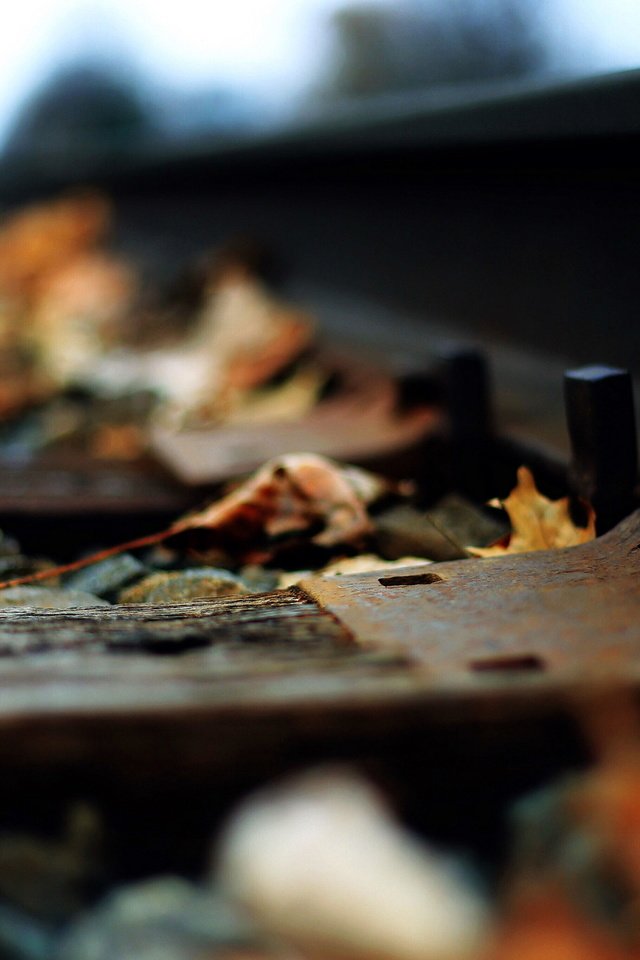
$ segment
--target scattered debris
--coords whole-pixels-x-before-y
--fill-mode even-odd
[[[168,401],[161,415],[175,424],[216,422],[233,416],[250,419],[250,392],[261,387],[294,362],[311,344],[314,334],[314,324],[309,316],[274,299],[257,279],[232,266],[216,276],[191,338],[177,351],[150,354],[146,361],[146,384],[158,390]],[[299,411],[305,411],[313,405],[326,379],[320,372],[298,371],[286,389],[285,402],[295,401]],[[259,401],[253,414],[262,417]],[[285,410],[285,420],[290,412]]]
[[[106,960],[123,957],[199,960],[205,957],[263,958],[289,956],[370,960],[535,960],[545,956],[581,960],[637,960],[640,956],[638,828],[640,765],[636,748],[602,758],[591,770],[572,776],[517,804],[515,816],[517,827],[512,861],[492,905],[479,893],[476,879],[461,861],[442,857],[395,822],[380,793],[349,768],[316,768],[251,795],[234,810],[216,845],[211,882],[198,884],[178,876],[161,876],[133,885],[115,886],[94,906],[94,895],[105,883],[101,824],[93,808],[77,803],[61,840],[45,840],[25,835],[0,834],[0,947],[21,960]]]
[[[380,477],[355,467],[342,465],[318,455],[301,453],[288,455],[270,461],[232,492],[200,511],[181,518],[165,530],[114,546],[71,563],[0,583],[0,590],[71,573],[124,552],[161,543],[170,538],[191,531],[202,531],[206,536],[202,549],[214,548],[217,554],[226,556],[236,563],[256,563],[273,559],[283,548],[304,538],[306,543],[329,549],[347,545],[356,548],[364,544],[373,532],[373,525],[367,510],[367,506],[400,487]]]
[[[46,405],[80,390],[86,395],[76,409],[72,398],[63,437],[74,437],[90,456],[120,459],[140,458],[145,448],[150,420],[178,427],[212,425],[228,420],[238,424],[298,420],[316,405],[333,373],[314,353],[315,322],[307,312],[277,299],[264,284],[256,257],[232,246],[201,258],[192,272],[196,288],[180,300],[181,324],[163,333],[162,298],[148,280],[143,291],[135,267],[106,249],[111,213],[109,201],[97,192],[86,192],[30,206],[6,216],[0,227],[0,419],[9,420],[39,404],[36,417],[43,421],[33,438],[38,445],[40,432],[53,442],[60,436],[51,430]],[[143,393],[152,400],[146,409],[133,410],[129,422],[112,421],[108,404]],[[85,405],[88,399],[103,398],[105,419],[87,423]],[[147,331],[146,336],[132,335],[131,329]]]
[[[97,193],[84,193],[32,206],[8,216],[0,228],[0,292],[3,363],[9,376],[5,383],[5,395],[0,400],[0,412],[12,415],[32,403],[49,397],[89,376],[104,351],[118,341],[125,316],[132,305],[136,289],[136,278],[132,268],[101,248],[105,240],[111,213],[108,201]]]

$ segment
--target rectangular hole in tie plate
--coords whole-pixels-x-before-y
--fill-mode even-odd
[[[546,665],[543,659],[537,655],[529,654],[511,655],[498,656],[470,662],[469,667],[475,672],[540,672],[546,670]]]
[[[392,586],[407,586],[419,584],[426,584],[441,583],[445,582],[443,578],[434,573],[428,573],[415,574],[398,575],[379,578],[378,582],[383,586],[387,587]]]

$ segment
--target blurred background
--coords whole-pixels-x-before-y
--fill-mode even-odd
[[[434,102],[446,104],[487,92],[635,68],[640,64],[640,6],[633,0],[410,0],[237,0],[231,3],[190,0],[161,4],[153,0],[29,0],[12,6],[10,17],[0,34],[0,152],[6,156],[95,151],[117,153],[158,149],[158,145],[212,144],[217,141],[308,122],[350,103],[427,92]]]
[[[229,2],[135,0],[26,0],[14,6],[0,37],[0,205],[3,217],[26,201],[49,199],[76,185],[95,187],[113,206],[113,230],[102,238],[138,279],[127,334],[176,336],[194,319],[202,276],[201,258],[237,236],[254,239],[273,254],[279,294],[310,308],[322,331],[382,354],[429,355],[439,336],[468,340],[491,352],[504,422],[542,438],[565,451],[561,370],[583,363],[610,363],[640,373],[637,309],[640,293],[637,253],[640,237],[640,7],[636,0],[372,0],[236,0]],[[63,359],[68,353],[54,320],[47,335]],[[63,296],[65,317],[77,310],[75,289]],[[9,324],[19,340],[26,327],[19,310]],[[33,252],[18,230],[20,252]],[[542,407],[549,407],[548,428],[543,431]]]

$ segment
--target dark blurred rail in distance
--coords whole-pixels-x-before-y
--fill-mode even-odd
[[[295,281],[448,325],[452,335],[473,339],[475,343],[539,351],[562,359],[567,365],[594,362],[623,366],[640,373],[637,315],[640,292],[637,252],[640,243],[640,71],[560,84],[516,85],[466,97],[458,92],[437,103],[431,95],[391,98],[241,142],[190,144],[179,150],[115,158],[25,158],[23,163],[0,166],[0,201],[5,207],[80,182],[102,186],[116,200],[120,244],[153,264],[174,263],[233,234],[248,231],[268,239],[282,255]]]

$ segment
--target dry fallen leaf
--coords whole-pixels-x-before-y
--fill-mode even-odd
[[[569,902],[561,890],[544,888],[539,891],[535,889],[525,892],[510,905],[507,916],[500,925],[493,946],[485,956],[485,960],[593,960],[634,960],[637,956],[636,951],[630,952],[605,929],[579,914]]]
[[[283,455],[269,461],[241,486],[227,496],[180,522],[180,530],[197,529],[215,530],[218,541],[233,555],[242,557],[246,562],[258,562],[271,557],[274,548],[264,540],[292,536],[307,535],[310,542],[326,548],[339,544],[358,544],[374,531],[366,507],[389,489],[388,482],[356,467],[342,466],[324,457],[309,453]]]
[[[104,348],[129,305],[133,291],[133,275],[129,268],[101,249],[110,218],[109,203],[99,195],[91,193],[56,200],[28,207],[0,219],[0,360],[2,383],[0,402],[0,418],[15,415],[23,409],[48,398],[102,356]]]
[[[132,302],[136,284],[134,271],[111,255],[98,251],[78,254],[42,279],[30,315],[29,344],[36,358],[37,368],[57,386],[62,387],[79,382],[90,383],[93,371],[100,363],[106,351],[117,343],[128,308]]]
[[[588,521],[586,527],[578,527],[571,518],[568,497],[553,501],[544,496],[537,490],[532,473],[527,467],[521,466],[517,473],[517,485],[504,501],[491,501],[491,505],[505,508],[511,522],[512,530],[509,536],[486,548],[468,547],[468,553],[480,557],[491,557],[547,549],[574,546],[595,539],[595,512],[588,506]]]
[[[241,392],[236,395],[236,405],[231,407],[226,417],[226,423],[231,425],[288,422],[295,422],[309,415],[318,402],[323,389],[327,383],[330,375],[319,366],[308,364],[302,366],[280,385],[251,391]]]
[[[80,560],[42,572],[0,583],[0,589],[29,583],[81,569],[107,557],[160,542],[187,531],[208,531],[213,544],[241,562],[263,562],[273,556],[288,537],[290,541],[305,537],[309,543],[329,548],[339,545],[359,546],[374,529],[366,507],[397,486],[364,470],[309,453],[297,453],[272,459],[231,493],[200,511],[180,518],[165,530],[117,545]]]
[[[287,571],[281,574],[278,579],[278,589],[285,589],[296,585],[302,580],[312,575],[331,577],[377,571],[385,571],[410,566],[430,565],[432,561],[422,557],[406,556],[393,560],[388,560],[371,553],[362,553],[352,557],[344,557],[331,562],[319,570],[314,571],[310,570]]]
[[[267,383],[301,356],[312,344],[316,328],[312,318],[297,308],[274,299],[257,279],[235,273],[219,280],[211,290],[194,332],[180,349],[159,351],[150,357],[140,374],[166,399],[161,418],[173,426],[226,420],[229,413],[237,409],[247,393]],[[184,368],[184,375],[166,375],[167,364]]]
[[[79,255],[97,247],[106,233],[111,213],[107,200],[94,192],[59,199],[27,207],[9,216],[0,223],[0,291],[5,296],[26,300],[38,295],[40,287],[50,274]]]

